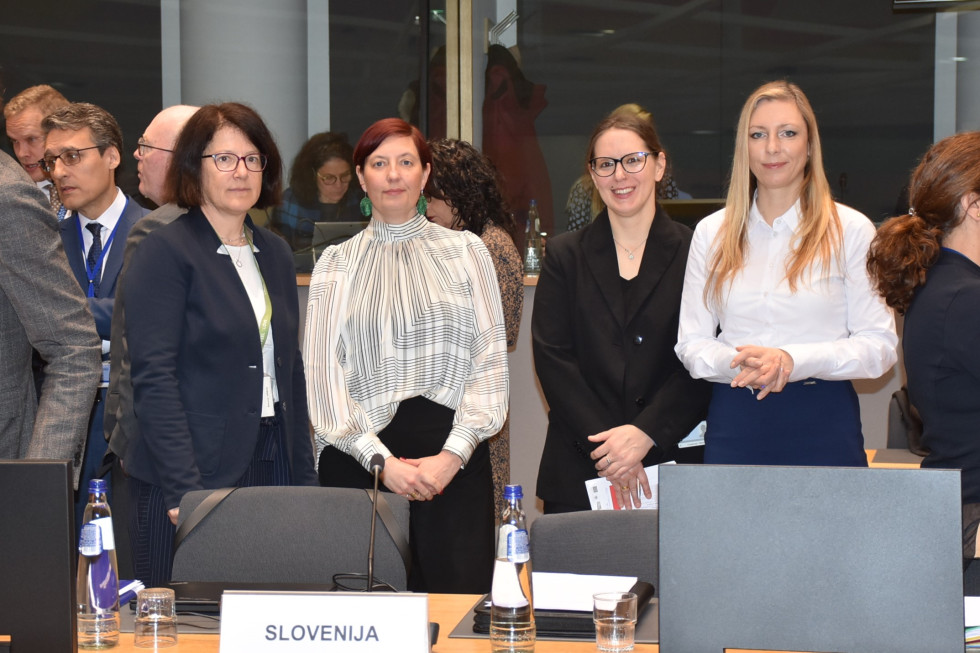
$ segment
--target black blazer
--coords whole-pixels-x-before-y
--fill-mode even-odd
[[[671,459],[677,443],[706,416],[710,393],[709,383],[692,379],[674,353],[685,267],[692,233],[689,228],[673,221],[659,205],[642,257],[639,273],[633,280],[628,305],[619,271],[616,250],[607,211],[603,211],[587,228],[551,238],[536,289],[532,322],[532,339],[536,371],[549,406],[549,427],[538,474],[537,495],[543,500],[590,508],[584,482],[598,475],[589,455],[598,446],[586,437],[623,424],[634,424],[657,443],[643,460],[645,466]]]
[[[262,400],[263,366],[259,331],[248,295],[228,255],[218,253],[221,242],[198,207],[146,236],[128,269],[124,290],[135,408],[140,430],[127,449],[126,469],[133,477],[162,487],[167,509],[177,507],[183,494],[192,490],[233,486],[248,467],[257,443]],[[294,485],[317,485],[308,417],[304,372],[298,342],[298,301],[292,254],[284,240],[246,220],[259,251],[255,254],[273,304],[272,323],[277,381],[288,458]]]

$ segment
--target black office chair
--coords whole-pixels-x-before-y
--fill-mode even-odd
[[[331,584],[335,574],[352,573],[366,574],[372,504],[369,495],[363,490],[340,488],[304,487],[252,487],[238,489],[229,495],[193,528],[180,543],[174,555],[172,581],[200,582]],[[399,550],[379,517],[376,523],[374,579],[389,584],[398,591],[407,588],[407,570]],[[383,493],[405,538],[409,531],[409,506],[406,498],[389,493]],[[210,495],[212,491],[195,491],[185,495],[180,506],[180,523],[189,518],[200,503]]]
[[[605,510],[542,515],[533,521],[530,530],[531,559],[534,571],[585,574],[633,576],[659,587],[659,549],[658,510],[609,511]]]

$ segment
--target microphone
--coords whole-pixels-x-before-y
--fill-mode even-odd
[[[373,476],[373,494],[368,556],[367,592],[373,592],[373,579],[375,552],[375,529],[377,517],[377,509],[379,478],[382,471],[385,465],[385,460],[383,454],[377,453],[370,459],[370,470]]]

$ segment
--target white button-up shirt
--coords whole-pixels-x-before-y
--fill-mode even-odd
[[[727,384],[739,373],[729,365],[736,354],[735,346],[752,345],[781,348],[794,358],[790,382],[811,378],[837,380],[880,377],[897,362],[897,338],[893,313],[873,289],[866,270],[866,257],[876,227],[862,214],[838,203],[843,242],[826,271],[818,258],[797,283],[796,293],[790,291],[786,270],[800,219],[799,201],[769,226],[753,202],[748,223],[745,266],[723,290],[719,304],[709,297],[705,306],[704,291],[717,235],[724,221],[724,209],[703,219],[695,230],[686,269],[676,353],[693,377]]]

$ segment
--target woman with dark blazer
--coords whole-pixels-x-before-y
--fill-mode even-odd
[[[141,431],[127,451],[126,468],[132,479],[133,521],[131,525],[136,576],[151,586],[169,582],[174,531],[181,499],[188,491],[232,486],[317,485],[305,393],[305,378],[298,343],[298,301],[291,253],[284,240],[253,224],[246,212],[257,204],[275,204],[281,188],[281,160],[271,134],[255,111],[238,103],[204,106],[187,122],[176,145],[168,180],[178,204],[189,212],[146,237],[126,276],[127,334],[131,356],[135,408]]]
[[[710,389],[706,383],[691,379],[673,351],[691,229],[674,222],[656,202],[656,187],[666,169],[666,155],[652,122],[633,112],[614,111],[595,128],[588,149],[588,169],[606,207],[588,227],[550,239],[535,293],[532,333],[535,367],[550,409],[548,431],[538,475],[537,493],[547,513],[590,509],[585,481],[602,475],[612,482],[619,505],[629,508],[640,505],[640,491],[649,498],[650,490],[644,467],[672,459],[680,441],[705,417]]]

